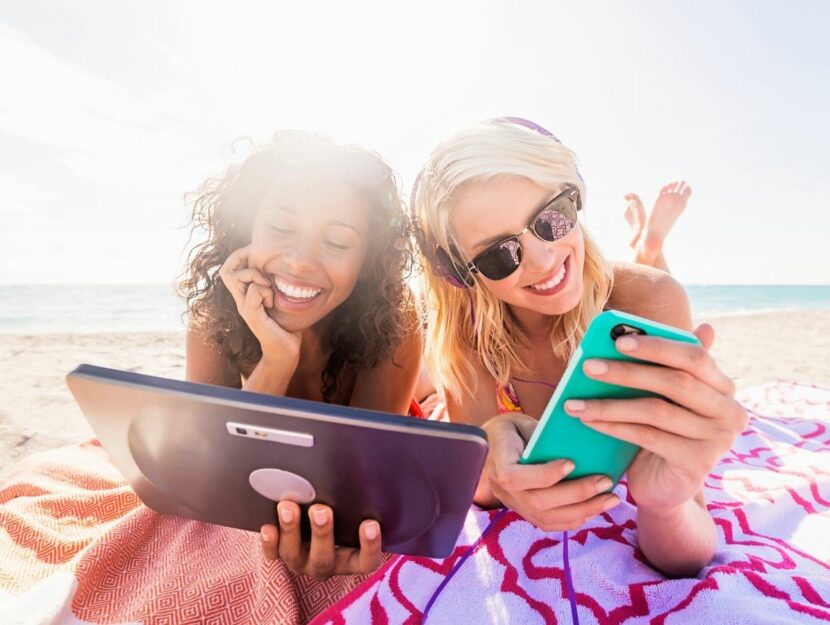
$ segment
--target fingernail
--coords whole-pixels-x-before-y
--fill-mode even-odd
[[[587,360],[584,365],[584,369],[587,373],[595,375],[600,375],[605,374],[608,370],[608,366],[605,362],[598,360]]]
[[[264,542],[268,542],[269,539],[264,526],[263,526],[260,531],[262,540]]]
[[[376,539],[379,534],[379,527],[376,522],[372,522],[366,524],[364,529],[366,538],[370,540]]]
[[[571,461],[567,461],[563,463],[562,468],[562,475],[566,475],[570,473],[575,469],[575,464]]]
[[[565,401],[565,407],[567,411],[572,412],[578,412],[583,410],[586,408],[586,404],[583,400],[573,399]]]
[[[312,516],[314,521],[316,525],[320,526],[324,526],[328,519],[328,515],[326,510],[322,509],[316,509],[312,511]]]
[[[285,524],[292,523],[294,515],[292,510],[286,507],[280,507],[279,512],[280,520]]]
[[[603,507],[603,511],[607,511],[615,507],[620,504],[620,499],[616,496],[611,496],[604,502]]]
[[[625,336],[618,339],[616,345],[619,350],[628,352],[636,349],[638,345],[638,341],[634,338],[629,336]]]
[[[596,483],[596,487],[597,491],[603,491],[607,490],[611,488],[613,484],[611,480],[607,476],[599,479]]]

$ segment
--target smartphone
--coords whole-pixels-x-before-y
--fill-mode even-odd
[[[624,335],[648,335],[700,345],[698,338],[690,332],[618,311],[609,310],[600,314],[591,322],[579,346],[569,360],[565,371],[520,459],[521,464],[534,464],[559,459],[570,459],[576,467],[565,479],[574,479],[595,474],[607,475],[616,485],[634,458],[640,447],[593,430],[565,412],[564,404],[567,399],[608,399],[650,397],[658,396],[651,392],[618,386],[593,379],[583,373],[584,360],[595,358],[638,362],[642,361],[617,351],[614,341]]]

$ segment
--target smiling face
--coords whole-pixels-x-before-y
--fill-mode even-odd
[[[253,224],[249,266],[259,270],[271,281],[275,307],[265,310],[280,326],[289,331],[304,330],[317,324],[347,299],[355,287],[366,257],[369,238],[370,203],[358,190],[344,182],[308,177],[287,172],[277,178],[266,192]]]
[[[481,281],[494,296],[509,305],[515,312],[524,311],[546,315],[560,315],[576,307],[582,295],[585,248],[581,228],[575,227],[565,237],[555,242],[542,241],[528,230],[519,237],[522,251],[521,265],[512,274],[501,280],[491,280],[479,274]],[[458,246],[468,260],[473,258],[497,240],[522,231],[542,206],[563,188],[545,188],[524,177],[504,176],[489,181],[469,183],[459,190],[450,215],[450,226]]]

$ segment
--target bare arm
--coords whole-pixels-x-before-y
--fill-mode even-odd
[[[638,539],[641,550],[653,565],[668,575],[679,576],[695,575],[700,569],[711,561],[716,547],[716,530],[713,519],[706,508],[704,495],[701,488],[694,496],[678,506],[668,509],[663,509],[638,501]],[[676,281],[666,274],[637,267],[632,272],[624,268],[617,272],[615,293],[610,304],[615,308],[687,330],[692,330],[691,310],[685,291]]]
[[[403,415],[407,414],[414,393],[420,370],[423,341],[423,337],[416,319],[416,313],[413,308],[408,314],[407,322],[413,329],[396,348],[391,359],[380,362],[370,370],[359,372],[351,398],[350,405],[357,407],[383,411]]]
[[[241,381],[240,372],[230,365],[227,358],[221,351],[218,345],[201,329],[189,326],[187,330],[186,341],[186,380],[194,382],[217,385],[234,388],[241,388]]]

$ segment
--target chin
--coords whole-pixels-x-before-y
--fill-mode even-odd
[[[577,288],[570,288],[567,292],[563,293],[557,298],[549,303],[544,312],[550,315],[563,315],[575,309],[580,303],[582,296],[582,286],[581,279],[579,285],[571,285]]]
[[[305,315],[289,314],[279,310],[269,310],[268,314],[282,329],[288,332],[296,332],[304,330],[314,325],[318,319],[312,318]]]

